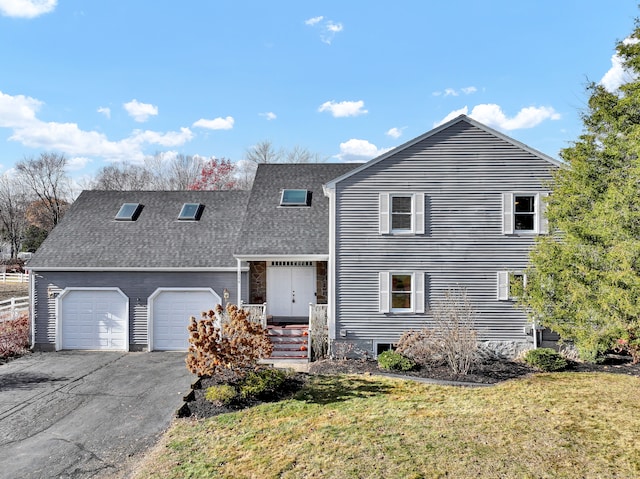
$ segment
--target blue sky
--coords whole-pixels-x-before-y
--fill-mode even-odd
[[[211,0],[165,1],[0,0],[0,172],[10,172],[16,161],[45,152],[64,153],[69,160],[71,175],[78,180],[113,162],[141,162],[146,155],[179,153],[242,160],[248,147],[267,139],[280,148],[304,147],[332,161],[364,161],[425,132],[449,118],[463,112],[551,156],[577,138],[583,128],[579,117],[586,104],[585,84],[605,78],[614,85],[621,73],[614,60],[615,44],[631,33],[638,13],[637,0],[549,0],[349,1],[217,1]]]

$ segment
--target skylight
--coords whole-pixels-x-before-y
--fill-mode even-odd
[[[204,207],[202,204],[196,203],[185,203],[182,208],[178,217],[179,220],[193,220],[195,221],[200,219],[201,214]]]
[[[116,220],[121,221],[135,221],[139,215],[142,209],[142,205],[138,203],[124,203],[119,210],[115,217]]]
[[[310,192],[305,189],[283,189],[281,199],[280,206],[310,206]]]

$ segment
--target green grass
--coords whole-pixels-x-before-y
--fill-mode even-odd
[[[564,478],[640,477],[640,443],[636,440],[640,425],[640,378],[622,375],[600,374],[554,373],[537,375],[488,388],[473,389],[427,385],[410,381],[358,376],[312,377],[309,385],[296,398],[204,420],[180,420],[175,422],[157,448],[148,456],[136,478],[435,478],[439,477]]]

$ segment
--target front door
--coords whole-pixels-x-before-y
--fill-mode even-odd
[[[308,317],[309,304],[316,302],[315,290],[316,286],[316,269],[312,262],[281,261],[272,263],[267,269],[267,306],[269,314],[273,316],[292,317]]]

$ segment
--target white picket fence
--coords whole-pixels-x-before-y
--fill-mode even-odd
[[[14,273],[0,272],[0,282],[5,283],[27,283],[29,280],[29,273]]]
[[[0,321],[4,321],[16,319],[20,313],[28,311],[29,307],[29,297],[27,296],[22,297],[12,298],[8,300],[0,301]]]

